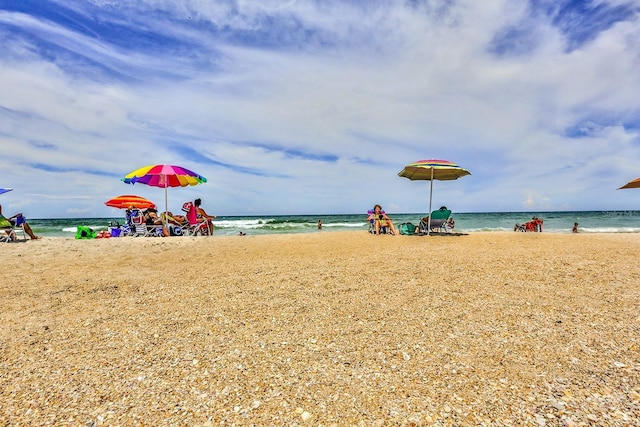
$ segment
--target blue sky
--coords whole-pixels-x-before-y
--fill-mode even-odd
[[[178,164],[206,176],[209,182],[198,187],[169,189],[169,208],[177,211],[184,201],[200,196],[207,211],[221,215],[320,214],[364,212],[378,202],[389,212],[425,212],[428,207],[429,181],[412,181],[396,176],[406,163],[431,158],[452,160],[473,173],[456,181],[434,182],[434,205],[445,204],[455,212],[640,209],[640,191],[615,189],[640,175],[640,0],[580,1],[545,0],[319,1],[93,0],[0,0],[0,145],[0,186],[16,189],[0,196],[5,214],[21,211],[31,218],[115,216],[120,213],[102,203],[119,194],[139,194],[163,204],[162,189],[122,184],[120,177],[141,166],[158,163]]]

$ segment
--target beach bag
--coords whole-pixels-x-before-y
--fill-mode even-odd
[[[400,234],[407,235],[412,235],[414,234],[417,227],[411,223],[404,223],[399,226]]]
[[[95,239],[96,237],[96,232],[90,228],[85,226],[78,226],[77,229],[76,236],[75,234],[75,239]]]

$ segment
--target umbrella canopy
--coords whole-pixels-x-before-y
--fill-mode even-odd
[[[470,175],[470,172],[462,168],[458,165],[447,160],[440,160],[433,159],[429,160],[420,160],[414,163],[408,165],[397,175],[413,180],[454,180],[466,175]]]
[[[413,180],[427,180],[431,181],[430,186],[429,209],[428,213],[429,215],[427,232],[427,236],[430,232],[432,205],[433,180],[454,180],[467,175],[472,174],[451,161],[445,160],[429,159],[431,160],[420,160],[406,166],[398,175]]]
[[[12,188],[0,188],[0,194],[2,194],[13,190]]]
[[[207,182],[206,178],[188,169],[174,165],[160,164],[142,167],[126,175],[122,181],[128,184],[140,183],[155,187],[160,187],[165,189],[165,212],[168,211],[168,204],[167,187],[181,187],[192,186]]]
[[[147,209],[155,205],[153,202],[147,199],[140,196],[132,195],[122,195],[113,198],[105,202],[106,206],[112,207],[120,209],[124,209],[128,208],[132,206],[139,209]]]
[[[206,182],[206,178],[188,169],[173,165],[161,164],[157,165],[145,166],[134,171],[126,175],[122,180],[126,183],[130,184],[141,183],[151,186],[164,188],[169,187],[183,187],[195,185]]]
[[[628,183],[617,189],[640,188],[640,178],[637,178],[633,180],[628,182]]]

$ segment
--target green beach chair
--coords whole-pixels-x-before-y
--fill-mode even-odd
[[[430,216],[430,224],[431,232],[448,232],[447,225],[447,221],[451,215],[451,211],[444,206],[439,209],[434,211],[427,217],[420,219],[419,232],[422,234],[428,234],[428,219]]]

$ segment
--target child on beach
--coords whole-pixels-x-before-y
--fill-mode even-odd
[[[578,233],[578,224],[577,222],[575,223],[574,224],[572,231],[574,233]]]

